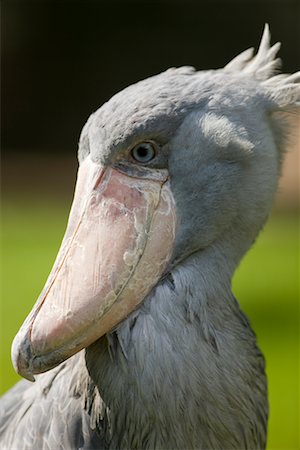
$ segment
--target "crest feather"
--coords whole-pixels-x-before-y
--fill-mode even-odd
[[[293,108],[299,109],[300,105],[300,72],[291,75],[287,74],[275,74],[281,68],[281,59],[276,56],[281,46],[280,41],[271,46],[270,41],[271,37],[270,34],[269,25],[266,23],[260,45],[257,54],[253,57],[253,48],[248,49],[237,56],[223,68],[227,72],[236,72],[247,75],[258,81],[269,90],[269,97],[275,104],[278,109],[285,109],[290,110]]]
[[[254,50],[251,48],[243,52],[232,60],[231,62],[224,67],[224,71],[233,72],[239,71],[251,76],[259,81],[263,81],[269,78],[281,67],[281,59],[276,57],[281,45],[279,42],[271,47],[270,42],[271,37],[268,24],[266,23],[260,45],[257,54],[253,57]]]
[[[278,107],[278,109],[285,110],[288,112],[292,112],[300,114],[300,71],[299,71],[291,75],[287,74],[281,74],[273,77],[263,83],[269,89],[271,98],[275,103]]]
[[[232,60],[224,67],[224,70],[230,72],[239,71],[243,70],[246,65],[253,56],[254,52],[254,48],[253,47],[244,51],[238,55]]]

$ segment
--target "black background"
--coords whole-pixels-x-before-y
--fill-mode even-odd
[[[133,82],[162,71],[171,66],[194,65],[198,70],[222,67],[233,57],[246,48],[258,45],[265,21],[270,24],[273,42],[282,41],[281,55],[285,72],[295,72],[299,67],[299,0],[265,0],[155,1],[148,2],[144,1],[14,1],[2,1],[2,150],[11,153],[22,150],[51,153],[64,152],[75,152],[80,130],[90,113],[111,97],[115,93]]]

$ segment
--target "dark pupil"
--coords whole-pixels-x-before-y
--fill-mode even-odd
[[[140,146],[139,148],[138,146],[137,153],[140,158],[144,158],[148,156],[149,151],[146,147]]]

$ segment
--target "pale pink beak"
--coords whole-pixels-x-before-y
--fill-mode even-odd
[[[176,222],[174,201],[170,190],[167,171],[161,170],[153,172],[155,176],[137,178],[129,176],[114,168],[104,168],[87,157],[79,168],[77,186],[66,232],[54,266],[39,298],[14,340],[12,348],[12,359],[16,371],[24,377],[34,381],[33,375],[49,370],[101,337],[129,315],[145,297],[163,275],[171,256],[175,233]]]

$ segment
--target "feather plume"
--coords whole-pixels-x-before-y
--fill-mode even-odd
[[[227,72],[237,72],[249,76],[258,81],[267,88],[268,96],[272,102],[275,109],[279,109],[294,113],[300,109],[300,71],[293,74],[276,74],[281,66],[281,59],[276,56],[281,46],[280,41],[271,46],[270,42],[271,38],[269,27],[266,23],[260,45],[257,54],[253,56],[254,52],[253,48],[248,49],[237,56],[223,68]]]
[[[225,71],[230,72],[235,72],[239,71],[251,76],[260,82],[268,79],[281,67],[281,59],[276,57],[281,45],[279,42],[271,47],[270,44],[270,38],[271,38],[268,24],[266,24],[264,30],[260,45],[257,54],[253,56],[254,52],[253,48],[248,49],[237,56],[228,64],[224,68]]]

